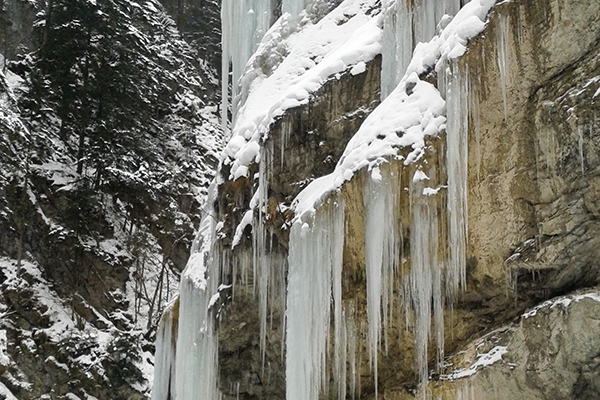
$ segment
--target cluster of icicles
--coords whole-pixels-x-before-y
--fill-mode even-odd
[[[364,183],[363,200],[365,207],[365,253],[367,312],[367,347],[376,393],[378,356],[393,314],[391,310],[397,296],[402,297],[414,337],[417,378],[422,387],[429,375],[427,359],[429,339],[432,335],[436,344],[438,365],[443,361],[444,335],[443,307],[465,284],[467,144],[469,84],[466,71],[457,71],[453,63],[439,79],[438,86],[447,103],[447,147],[446,152],[447,200],[435,195],[445,177],[434,168],[417,170],[410,182],[400,182],[399,172],[389,168],[373,167]],[[291,229],[288,260],[272,259],[267,249],[268,236],[262,211],[254,222],[254,280],[259,301],[260,343],[264,353],[269,301],[278,301],[280,309],[285,309],[286,396],[288,400],[315,400],[325,393],[330,398],[360,397],[359,348],[360,330],[351,305],[346,305],[342,297],[343,257],[347,214],[343,195],[329,197],[315,212],[305,214],[296,220]],[[160,329],[157,350],[153,400],[218,399],[218,337],[214,330],[211,306],[219,292],[219,282],[223,261],[214,247],[216,227],[213,218],[205,218],[199,237],[203,247],[195,250],[182,278],[179,314],[198,318],[179,318],[175,315],[166,315]],[[456,13],[460,8],[460,0],[386,0],[382,4],[384,14],[382,96],[388,95],[399,82],[409,62],[416,42],[428,40],[435,35],[442,16]],[[223,0],[223,111],[228,109],[227,99],[231,99],[234,118],[244,100],[244,88],[228,82],[229,71],[235,84],[242,76],[244,67],[271,21],[272,6],[270,0]],[[272,152],[261,151],[258,205],[266,205]],[[410,226],[403,230],[399,223],[398,199],[404,187],[410,192]],[[310,0],[284,1],[283,10],[297,16]],[[287,283],[273,276],[273,270],[281,270],[283,262],[288,264]],[[410,231],[410,254],[403,254],[403,231]],[[179,321],[178,329],[173,328],[173,320]],[[439,211],[445,204],[446,212]]]

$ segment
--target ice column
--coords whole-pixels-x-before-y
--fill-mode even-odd
[[[382,99],[386,98],[398,84],[405,72],[411,60],[413,51],[417,43],[429,41],[437,32],[437,25],[445,15],[454,15],[460,8],[460,0],[383,0],[384,27],[382,43],[382,50],[381,95]]]
[[[286,286],[285,281],[286,259],[274,242],[274,236],[267,222],[275,210],[269,210],[269,183],[272,179],[274,155],[273,141],[269,141],[261,147],[260,154],[258,196],[258,211],[255,215],[255,223],[256,229],[253,235],[254,241],[253,245],[254,285],[259,302],[259,317],[261,358],[264,367],[266,346],[267,321],[273,310],[280,310],[283,314],[286,304]]]
[[[229,102],[231,98],[232,116],[232,122],[236,119],[237,112],[243,104],[240,98],[239,81],[251,56],[270,25],[272,13],[272,0],[223,0],[221,9],[222,37],[222,120],[224,130],[228,132],[228,114]],[[231,83],[231,97],[229,93],[229,87]]]
[[[508,16],[499,13],[498,18],[497,47],[497,60],[499,71],[500,82],[504,111],[504,118],[507,119],[507,94],[506,92],[508,84],[508,68],[507,64],[508,42],[509,23]]]
[[[210,213],[202,220],[198,235],[191,250],[191,256],[181,278],[180,291],[179,319],[176,360],[176,400],[213,399],[217,400],[221,398],[217,385],[218,375],[218,338],[215,328],[215,314],[211,303],[218,291],[220,268],[219,252],[213,249],[215,227],[215,217]],[[208,205],[212,205],[214,200],[214,188],[210,188]]]
[[[155,359],[154,378],[151,400],[171,400],[175,394],[175,368],[177,321],[173,318],[177,318],[178,313],[174,312],[174,307],[179,307],[176,303],[168,306],[161,317],[157,334]]]
[[[454,60],[445,71],[447,86],[447,97],[446,101],[447,111],[447,164],[448,186],[447,200],[448,218],[448,235],[449,257],[446,273],[446,288],[451,299],[459,288],[464,288],[466,283],[466,250],[467,218],[467,179],[468,151],[469,109],[469,74],[467,66],[459,68],[459,64]]]
[[[411,183],[411,225],[410,248],[411,266],[409,278],[410,284],[409,290],[411,303],[414,315],[414,324],[415,358],[418,381],[421,385],[426,382],[428,377],[427,358],[432,315],[434,316],[438,351],[444,347],[439,338],[443,341],[443,319],[441,283],[441,276],[442,264],[438,258],[439,246],[438,215],[436,197],[423,194],[423,190],[430,178],[418,169]],[[438,323],[441,316],[442,324]]]
[[[376,166],[371,172],[371,176],[367,181],[363,190],[363,200],[365,207],[365,254],[367,293],[367,308],[369,355],[374,375],[376,394],[378,377],[377,369],[378,363],[378,353],[381,342],[382,325],[384,333],[387,326],[390,315],[391,300],[393,293],[398,254],[396,243],[396,186],[392,181],[392,173],[386,173],[382,177],[382,171]]]
[[[286,367],[286,400],[317,400],[322,390],[327,388],[329,377],[327,372],[328,344],[330,332],[332,300],[334,313],[334,354],[340,354],[346,350],[341,348],[346,342],[345,330],[342,326],[344,313],[341,304],[341,282],[344,235],[344,206],[342,202],[331,200],[314,213],[295,222],[291,229],[289,255],[289,270],[287,302]],[[334,362],[339,365],[334,367],[339,373],[344,366],[340,357]],[[340,379],[337,375],[333,379]]]

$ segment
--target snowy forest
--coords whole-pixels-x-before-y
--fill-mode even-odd
[[[0,0],[0,399],[137,400],[342,399],[435,400],[524,399],[595,399],[600,397],[600,45],[600,2],[591,0]]]
[[[77,0],[21,1],[0,1],[0,253],[0,358],[0,399],[148,399],[152,385],[156,325],[165,307],[176,295],[180,273],[185,266],[210,183],[213,178],[223,137],[218,116],[220,49],[219,2],[199,0],[185,6],[179,2],[112,0],[86,1]]]

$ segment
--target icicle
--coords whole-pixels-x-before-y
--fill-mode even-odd
[[[447,290],[451,300],[459,288],[464,288],[466,283],[466,249],[467,219],[467,176],[468,152],[467,148],[469,124],[469,75],[467,67],[463,70],[459,70],[458,64],[453,62],[447,70],[450,75],[445,79],[448,83],[447,100],[447,149],[448,201],[448,234],[449,258],[446,273]]]
[[[273,174],[274,152],[273,141],[269,141],[260,149],[258,196],[258,211],[255,215],[253,234],[253,275],[254,289],[259,301],[259,341],[262,366],[265,367],[266,355],[266,339],[269,316],[273,323],[273,310],[280,310],[283,314],[286,304],[286,279],[287,261],[284,255],[275,247],[273,233],[267,223],[270,217],[268,204],[269,200],[269,182],[273,180]],[[285,327],[281,333],[285,334]]]
[[[367,307],[369,355],[374,377],[376,396],[378,389],[378,353],[381,342],[382,322],[384,331],[387,326],[390,314],[391,298],[397,262],[395,214],[396,196],[395,190],[397,186],[390,182],[392,177],[390,173],[384,173],[376,166],[371,172],[371,177],[367,180],[363,193],[363,202],[365,206],[365,257],[367,288]]]
[[[160,320],[157,334],[155,359],[154,378],[151,400],[170,400],[174,398],[175,393],[176,361],[175,363],[176,351],[177,325],[176,319],[179,312],[173,310],[179,307],[178,300],[166,308]]]
[[[348,383],[350,391],[349,396],[352,398],[360,398],[359,388],[360,390],[360,379],[359,368],[360,362],[357,356],[357,331],[354,318],[355,309],[353,305],[345,309],[345,316],[347,356],[347,362],[350,382]],[[343,399],[346,397],[339,396],[339,398]],[[338,383],[341,385],[341,381]]]
[[[502,93],[504,112],[505,122],[508,114],[507,109],[507,95],[506,91],[509,83],[508,80],[508,64],[507,66],[508,41],[509,23],[508,16],[501,14],[498,17],[497,50],[497,60],[499,71],[501,89]]]
[[[181,300],[178,340],[178,350],[176,360],[176,392],[178,400],[191,400],[201,398],[219,399],[220,395],[217,388],[217,380],[218,370],[217,365],[218,349],[217,337],[214,327],[214,316],[209,308],[210,300],[213,294],[217,292],[216,277],[202,274],[204,260],[201,256],[190,261],[188,270],[182,277],[180,292]]]
[[[244,99],[240,99],[239,81],[246,67],[248,61],[262,38],[270,26],[272,11],[272,5],[270,0],[223,0],[221,11],[222,35],[222,103],[221,108],[223,128],[226,134],[229,130],[228,125],[228,116],[229,102],[231,98],[232,116],[232,121],[235,121],[239,109],[243,104]],[[229,87],[231,83],[231,97],[229,93]]]
[[[337,398],[342,399],[346,399],[346,360],[347,332],[346,319],[342,303],[342,272],[343,260],[344,238],[344,216],[343,203],[332,206],[337,208],[332,217],[332,222],[341,226],[335,226],[331,243],[332,283],[332,293],[334,301],[334,352],[333,375],[338,384],[336,388],[337,392]]]
[[[581,169],[581,175],[585,175],[584,154],[584,145],[583,128],[579,125],[577,126],[578,140],[578,145],[580,161]]]
[[[381,83],[381,99],[384,99],[393,91],[400,81],[411,59],[413,47],[412,34],[412,11],[405,0],[385,0],[383,4],[384,27],[382,39],[382,60]]]
[[[418,381],[421,386],[425,384],[428,378],[427,358],[428,350],[428,340],[431,328],[432,307],[432,297],[435,302],[442,300],[434,298],[434,286],[440,283],[434,283],[434,278],[440,278],[438,259],[438,225],[436,204],[430,197],[423,195],[424,182],[430,178],[421,177],[418,170],[411,185],[411,235],[410,240],[411,252],[410,287],[410,297],[414,315],[415,359]]]
[[[176,400],[215,399],[221,398],[218,388],[218,338],[214,324],[216,316],[211,306],[213,296],[217,294],[221,267],[219,256],[220,252],[213,248],[214,244],[214,234],[216,227],[214,215],[208,211],[202,222],[198,235],[192,247],[191,256],[181,278],[176,361]],[[214,187],[210,187],[208,205],[212,205],[214,200]]]
[[[267,229],[265,224],[267,215],[267,206],[270,175],[272,168],[272,141],[268,149],[264,146],[261,147],[259,170],[259,207],[257,224],[257,228],[254,234],[254,244],[253,248],[254,254],[254,287],[257,292],[259,300],[259,318],[260,338],[259,343],[260,347],[262,364],[264,369],[266,349],[266,338],[267,324],[269,283],[271,279],[271,260],[269,252],[267,248]]]
[[[428,42],[437,32],[437,26],[445,15],[453,16],[460,8],[460,0],[384,0],[383,5],[384,26],[382,44],[381,99],[385,99],[395,88],[403,77],[412,57],[413,51],[418,42]]]
[[[320,394],[328,382],[327,365],[327,354],[330,326],[331,302],[333,298],[334,312],[334,323],[343,323],[343,314],[341,310],[341,295],[340,284],[341,280],[344,224],[344,205],[338,201],[331,201],[324,205],[314,215],[305,217],[311,221],[297,221],[292,227],[290,236],[288,292],[287,297],[286,372],[286,400],[318,400]],[[344,341],[344,329],[334,327],[334,351],[341,352]],[[340,359],[337,368],[342,368]]]

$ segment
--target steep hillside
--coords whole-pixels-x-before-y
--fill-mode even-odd
[[[156,323],[178,286],[179,275],[188,260],[190,247],[218,160],[222,137],[218,119],[217,71],[209,60],[197,57],[202,52],[180,34],[176,23],[158,1],[141,2],[121,0],[99,2],[70,0],[30,1],[2,1],[0,36],[3,69],[0,73],[0,263],[1,269],[0,318],[0,392],[8,398],[141,399],[150,395]],[[218,20],[210,20],[199,34],[211,33],[208,42],[219,41]],[[185,31],[193,35],[194,26]]]

